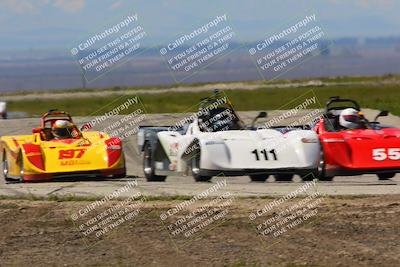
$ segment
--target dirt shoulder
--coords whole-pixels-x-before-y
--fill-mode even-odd
[[[209,200],[202,200],[191,206],[186,206],[178,213],[172,215],[163,221],[159,218],[167,211],[183,201],[148,201],[136,206],[138,212],[135,217],[120,224],[107,233],[95,238],[83,234],[84,229],[79,226],[82,221],[71,219],[73,215],[86,210],[94,202],[80,201],[50,201],[0,200],[0,222],[2,226],[0,237],[0,261],[2,266],[103,266],[306,266],[397,266],[400,261],[400,220],[400,195],[356,198],[323,198],[315,207],[316,213],[306,221],[303,213],[303,221],[296,225],[292,223],[290,229],[279,235],[262,235],[257,228],[261,222],[276,216],[276,210],[261,215],[255,221],[249,220],[249,215],[271,203],[274,199],[234,199],[224,209],[214,210],[218,215],[224,213],[221,220],[212,223],[199,230],[194,236],[186,237],[181,234],[174,235],[169,229],[170,223],[176,223],[199,207],[207,206],[209,212],[215,203],[210,206]],[[96,207],[96,215],[101,214],[122,202],[115,201]],[[281,209],[292,207],[302,199],[295,199],[282,204]]]

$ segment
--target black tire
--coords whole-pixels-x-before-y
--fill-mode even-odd
[[[209,182],[212,178],[212,176],[207,176],[201,175],[200,162],[200,151],[196,151],[194,156],[192,157],[190,166],[191,168],[192,175],[196,182]]]
[[[147,181],[152,182],[163,182],[166,180],[167,176],[165,176],[155,175],[155,163],[153,157],[153,151],[150,143],[146,143],[145,145],[143,157],[143,171]]]
[[[6,182],[14,181],[14,179],[8,177],[9,168],[8,165],[8,161],[6,156],[6,152],[4,151],[3,150],[2,161],[2,170],[3,176]]]
[[[300,176],[303,181],[312,181],[316,178],[318,177],[314,174],[316,173],[308,173],[310,174],[306,174],[300,175]]]
[[[20,175],[18,180],[20,183],[24,183],[25,182],[24,175],[24,162],[21,154],[20,161]]]
[[[380,181],[381,180],[388,180],[392,178],[397,174],[395,173],[378,173],[377,175]]]
[[[326,173],[326,167],[324,153],[323,149],[321,147],[320,153],[320,157],[318,165],[316,172],[316,178],[321,181],[332,181],[334,177],[332,176],[327,176]]]
[[[253,174],[248,176],[250,177],[250,178],[252,182],[264,182],[268,179],[269,175],[265,174]]]
[[[275,181],[282,182],[288,182],[292,181],[294,174],[290,174],[291,173],[287,174],[280,174],[274,175],[275,179]]]

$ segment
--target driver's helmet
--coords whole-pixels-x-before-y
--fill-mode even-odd
[[[343,127],[347,129],[356,129],[360,127],[361,122],[361,118],[358,111],[356,109],[352,108],[345,108],[340,114],[339,120],[339,124]]]
[[[72,123],[66,120],[57,120],[53,123],[52,128],[52,133],[56,140],[57,139],[64,139],[73,138],[74,126]]]

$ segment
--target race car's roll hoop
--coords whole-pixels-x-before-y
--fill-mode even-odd
[[[333,96],[331,97],[330,97],[326,105],[326,112],[328,113],[329,111],[336,110],[341,110],[347,108],[353,108],[359,111],[361,110],[360,106],[355,100],[349,99],[340,98],[340,96]],[[335,106],[333,105],[339,103],[347,103],[352,104],[350,105]]]
[[[64,111],[58,111],[57,109],[53,109],[51,110],[50,110],[46,113],[42,115],[41,120],[41,128],[46,128],[46,124],[49,123],[52,125],[54,121],[62,119],[62,120],[66,120],[72,123],[74,123],[70,114]]]

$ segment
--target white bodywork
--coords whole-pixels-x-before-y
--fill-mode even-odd
[[[175,131],[162,131],[157,133],[158,138],[171,163],[169,167],[170,171],[184,172],[187,168],[187,164],[196,153],[200,153],[200,169],[215,171],[224,171],[241,172],[262,170],[295,169],[307,170],[316,169],[318,164],[320,152],[320,147],[317,134],[313,131],[309,130],[292,130],[284,134],[274,129],[246,130],[232,130],[216,132],[201,132],[196,121],[190,124],[185,135]]]
[[[2,113],[6,112],[6,102],[4,102],[0,101],[0,113]]]
[[[7,111],[7,107],[6,102],[0,101],[0,119],[2,118],[6,118]]]

